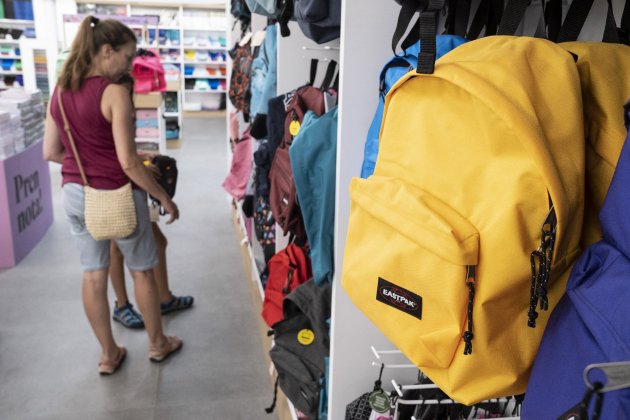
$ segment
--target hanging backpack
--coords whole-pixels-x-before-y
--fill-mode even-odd
[[[341,0],[293,0],[294,16],[297,21],[300,28],[306,37],[314,41],[319,44],[325,43],[340,38],[341,10]]]
[[[312,281],[308,281],[297,288],[284,299],[283,309],[284,319],[273,326],[274,346],[269,353],[278,375],[277,384],[294,406],[312,420],[318,420],[318,412],[320,400],[320,393],[324,385],[324,379],[326,367],[325,359],[329,353],[329,329],[327,321],[330,317],[331,301],[331,286],[327,283],[319,287]]]
[[[274,155],[269,174],[270,184],[270,203],[274,217],[285,233],[292,233],[300,243],[306,239],[306,235],[301,214],[300,208],[297,202],[297,196],[290,163],[289,148],[293,140],[294,136],[298,135],[306,111],[313,111],[318,117],[324,113],[324,95],[321,89],[310,86],[307,86],[298,90],[293,98],[286,114],[284,126],[284,136]]]
[[[310,253],[313,270],[313,278],[316,284],[320,285],[324,282],[332,283],[333,273],[334,222],[336,181],[337,121],[338,113],[336,107],[319,118],[314,112],[307,112],[299,133],[295,138],[289,150],[290,162],[297,195],[310,248]]]
[[[251,72],[251,66],[253,58],[249,41],[246,45],[242,46],[237,43],[229,53],[232,60],[232,72],[230,80],[229,93],[230,100],[236,109],[243,113],[246,121],[249,119],[249,111],[250,93],[249,89]]]
[[[269,275],[265,289],[265,295],[262,310],[262,316],[266,323],[271,327],[278,322],[282,320],[282,303],[285,297],[299,285],[304,283],[311,278],[312,274],[310,261],[303,249],[291,242],[287,247],[276,254],[268,261]]]
[[[602,238],[598,220],[598,215],[607,193],[624,141],[626,133],[622,119],[614,117],[619,114],[619,105],[625,102],[630,96],[630,73],[624,69],[630,69],[630,46],[621,44],[628,39],[619,39],[619,35],[630,33],[630,2],[626,2],[619,32],[615,26],[613,12],[610,2],[604,32],[604,42],[575,42],[582,29],[592,3],[592,0],[574,0],[567,12],[567,16],[557,36],[557,41],[565,41],[558,44],[577,56],[577,64],[583,94],[584,114],[586,137],[586,186],[584,224],[582,236],[582,245],[584,249]]]
[[[267,114],[268,103],[270,99],[276,96],[276,92],[277,42],[277,30],[276,25],[268,25],[265,31],[265,38],[257,56],[253,60],[251,69],[250,90],[250,112],[253,118],[258,114]]]
[[[233,149],[232,152],[232,158],[229,172],[222,184],[223,188],[235,199],[240,200],[244,198],[252,169],[253,157],[253,140],[249,133],[249,129],[247,129],[240,138],[231,139]]]
[[[495,35],[468,42],[435,61],[431,51],[436,41],[421,39],[418,73],[409,72],[393,86],[386,98],[375,174],[367,179],[353,179],[350,186],[351,207],[341,283],[352,301],[398,348],[452,398],[467,405],[489,398],[523,393],[550,312],[563,294],[570,267],[578,256],[583,212],[584,168],[584,138],[579,77],[572,55],[548,40]],[[425,10],[420,18],[429,22],[424,34],[434,35],[439,7]]]
[[[176,190],[178,175],[178,170],[176,160],[170,156],[164,155],[158,155],[152,158],[151,163],[157,168],[159,175],[156,179],[158,183],[165,191],[169,197],[173,198],[175,194]],[[162,206],[159,200],[151,196],[153,203]],[[160,210],[160,214],[165,215],[165,211],[162,207]]]
[[[134,92],[144,94],[151,92],[162,92],[166,91],[166,82],[164,73],[164,69],[157,54],[148,50],[140,49],[136,52],[136,56],[133,60],[131,74],[134,79]]]
[[[630,361],[630,315],[628,277],[630,270],[630,219],[626,216],[630,201],[630,132],[617,163],[617,168],[599,216],[603,233],[603,240],[589,247],[575,264],[567,285],[567,292],[551,316],[535,361],[525,399],[522,414],[522,419],[556,418],[580,400],[584,386],[582,375],[587,365],[597,363]],[[601,417],[605,419],[630,419],[630,389],[607,394]],[[626,124],[630,129],[630,102],[626,107]],[[619,119],[623,119],[620,105]]]
[[[361,172],[361,177],[366,178],[373,174],[378,152],[378,138],[381,126],[385,97],[393,85],[403,76],[409,71],[414,69],[417,64],[417,59],[420,47],[418,41],[404,50],[404,55],[400,56],[396,55],[384,66],[380,74],[379,81],[379,100],[376,111],[369,128],[364,148],[364,157]],[[452,35],[439,35],[436,37],[437,47],[436,59],[467,41],[464,38]]]

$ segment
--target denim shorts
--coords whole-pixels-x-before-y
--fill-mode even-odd
[[[63,186],[64,202],[64,208],[71,225],[71,232],[74,237],[80,252],[80,260],[84,271],[95,271],[109,268],[110,262],[110,240],[95,241],[86,228],[84,213],[84,193],[82,185],[75,183],[67,183]],[[147,204],[147,193],[141,190],[134,188],[133,193],[138,224],[135,230],[129,237],[115,240],[123,255],[125,262],[130,271],[146,271],[156,266],[159,262],[154,238],[149,217],[149,210]]]

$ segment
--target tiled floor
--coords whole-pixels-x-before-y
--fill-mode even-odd
[[[41,243],[15,268],[0,271],[0,419],[62,419],[66,420],[131,419],[135,420],[154,419],[273,419],[263,410],[271,401],[273,392],[256,323],[258,314],[251,309],[249,292],[230,216],[230,207],[220,185],[227,171],[224,119],[192,119],[186,121],[182,148],[168,152],[177,159],[180,172],[176,196],[181,213],[180,221],[162,228],[169,240],[168,255],[169,273],[174,294],[194,294],[195,304],[192,310],[164,316],[165,331],[181,336],[186,343],[180,354],[160,365],[151,364],[147,358],[147,338],[145,332],[128,330],[116,323],[113,334],[129,349],[128,357],[121,370],[111,377],[100,377],[97,373],[99,347],[84,314],[81,301],[81,272],[75,247],[62,211],[59,165],[51,165],[55,222]],[[128,292],[133,293],[132,280],[128,278]],[[113,302],[112,288],[109,301]]]

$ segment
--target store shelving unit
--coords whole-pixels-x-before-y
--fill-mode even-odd
[[[14,77],[19,85],[24,86],[24,71],[22,58],[22,50],[20,47],[20,40],[24,36],[23,31],[18,39],[8,38],[0,38],[0,90],[7,87],[4,80],[5,75]],[[34,28],[35,24],[33,20],[13,19],[6,19],[4,18],[0,20],[0,28],[11,30],[14,29],[24,31],[28,28]]]

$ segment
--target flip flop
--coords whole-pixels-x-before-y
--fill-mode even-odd
[[[100,375],[111,375],[116,372],[116,371],[122,364],[126,357],[127,352],[126,348],[121,346],[119,354],[117,361],[109,362],[99,362],[98,369]]]

